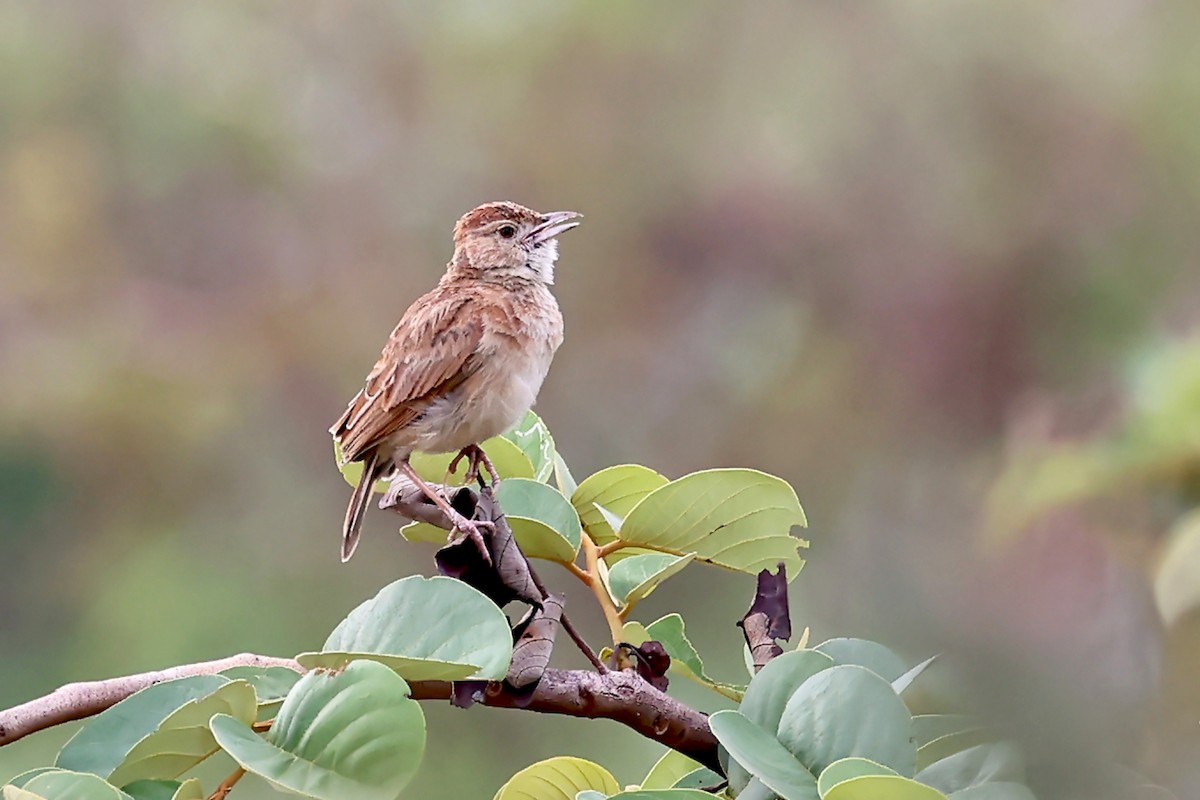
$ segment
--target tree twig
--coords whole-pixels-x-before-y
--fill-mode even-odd
[[[303,671],[294,659],[280,658],[244,653],[219,660],[183,665],[161,670],[104,680],[67,684],[48,695],[8,709],[0,711],[0,746],[14,742],[31,733],[63,723],[84,718],[100,712],[141,689],[163,681],[189,676],[214,674],[236,666],[272,667],[277,666]]]
[[[612,719],[642,735],[681,752],[718,771],[717,743],[709,728],[706,715],[657,690],[635,673],[612,671],[602,674],[585,670],[547,669],[531,699],[518,697],[499,683],[490,684],[481,701],[487,707],[516,708],[519,700],[527,710],[586,718]],[[0,712],[0,745],[8,744],[37,731],[99,713],[142,688],[169,679],[193,675],[212,674],[234,666],[281,666],[304,672],[296,661],[246,653],[215,661],[183,665],[164,670],[85,683],[70,684],[40,698]],[[409,684],[415,700],[450,699],[451,683],[438,681],[414,681]]]
[[[236,784],[246,773],[245,768],[239,767],[226,777],[213,793],[209,796],[207,800],[223,800],[230,792]]]

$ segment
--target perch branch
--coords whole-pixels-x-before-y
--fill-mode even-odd
[[[526,708],[533,711],[588,718],[605,718],[615,720],[644,736],[679,751],[716,770],[718,769],[717,744],[704,714],[655,689],[634,673],[610,671],[603,674],[582,670],[549,669],[545,673]],[[69,684],[45,696],[0,712],[0,745],[8,744],[30,734],[59,724],[95,715],[141,689],[165,680],[187,676],[216,673],[234,666],[283,666],[300,672],[304,671],[295,660],[246,653],[215,661],[178,666],[170,669],[85,683]],[[437,681],[416,681],[409,683],[415,700],[450,699],[451,683]],[[486,691],[481,702],[486,706],[515,708],[520,698],[494,682]]]
[[[63,723],[84,718],[99,713],[142,688],[164,681],[188,676],[213,674],[238,666],[270,667],[279,666],[302,671],[296,660],[244,653],[217,660],[178,666],[162,670],[98,681],[66,684],[50,694],[0,712],[0,746],[12,743],[31,733]]]

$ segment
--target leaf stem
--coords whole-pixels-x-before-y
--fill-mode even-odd
[[[604,558],[616,551],[633,545],[620,539],[615,539],[605,544],[598,547],[598,551],[599,557]]]
[[[582,547],[584,551],[586,568],[582,579],[592,590],[604,614],[614,646],[623,640],[623,622],[608,590],[600,576],[600,549],[586,532],[582,536]]]
[[[225,779],[209,797],[208,800],[223,800],[227,796],[234,786],[247,772],[244,768],[239,767]]]

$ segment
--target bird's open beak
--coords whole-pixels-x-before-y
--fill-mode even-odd
[[[544,243],[571,229],[576,227],[580,224],[577,220],[581,219],[583,215],[572,211],[557,211],[543,214],[540,222],[526,235],[526,241],[536,246]]]

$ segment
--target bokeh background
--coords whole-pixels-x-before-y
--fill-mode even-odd
[[[430,546],[403,544],[386,514],[371,515],[357,560],[338,564],[338,530],[349,491],[332,464],[327,428],[356,390],[400,312],[441,274],[456,217],[485,199],[583,211],[586,224],[563,239],[557,291],[569,332],[538,403],[577,479],[611,463],[642,462],[672,476],[708,466],[753,465],[791,480],[809,513],[810,563],[794,583],[793,619],[817,640],[839,635],[874,636],[914,659],[946,654],[925,680],[929,706],[976,711],[1026,743],[1041,798],[1117,796],[1105,765],[1125,763],[1186,797],[1200,796],[1200,616],[1187,611],[1200,580],[1200,524],[1187,516],[1200,492],[1200,6],[1187,0],[975,3],[400,2],[0,2],[0,705],[9,706],[65,683],[251,651],[287,656],[316,646],[348,610],[393,578],[432,568]],[[586,754],[634,783],[661,751],[614,724],[427,706],[431,746],[411,796],[488,797],[514,770],[554,753]],[[717,677],[741,677],[738,619],[753,592],[749,577],[695,567],[647,600],[642,619],[682,608],[694,640]],[[71,726],[0,749],[0,779],[50,760]],[[578,593],[573,613],[598,642],[604,626]],[[235,792],[249,800],[277,795],[249,778]],[[719,698],[681,687],[684,699],[720,708]]]

